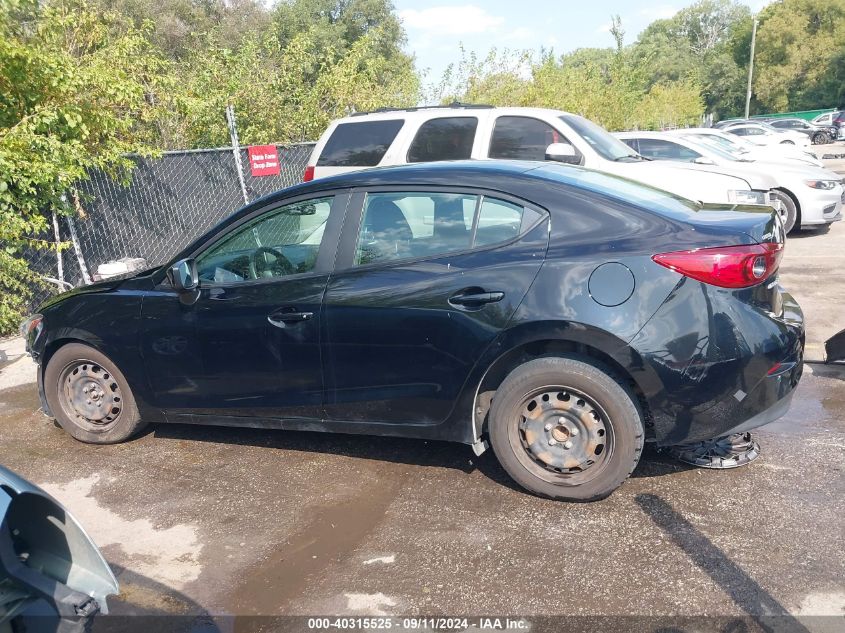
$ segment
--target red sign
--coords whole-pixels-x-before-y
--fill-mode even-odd
[[[274,175],[280,175],[280,166],[277,148],[275,145],[267,145],[263,146],[249,146],[248,153],[252,177],[256,177]]]

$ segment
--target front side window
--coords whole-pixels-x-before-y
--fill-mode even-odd
[[[355,255],[354,264],[359,265],[453,253],[504,242],[516,237],[527,227],[526,221],[535,222],[541,217],[537,211],[525,210],[522,206],[501,200],[478,195],[434,192],[392,192],[367,194]]]
[[[639,152],[642,155],[655,160],[693,161],[701,156],[701,154],[676,143],[664,140],[640,138],[638,142]]]
[[[407,159],[408,163],[470,159],[478,121],[477,117],[448,117],[434,119],[427,121],[421,125],[409,148]]]
[[[200,280],[213,283],[234,283],[262,279],[275,278],[310,272],[314,269],[333,198],[325,197],[289,204],[266,212],[249,222],[238,227],[196,258]]]
[[[514,116],[502,116],[497,119],[491,139],[489,154],[489,158],[500,159],[535,160],[540,161],[545,160],[546,150],[553,143],[565,142],[563,136],[549,124],[534,118]]]
[[[378,165],[393,142],[404,123],[402,119],[391,120],[367,121],[344,123],[338,125],[328,140],[317,162],[317,166],[338,167],[366,167]]]

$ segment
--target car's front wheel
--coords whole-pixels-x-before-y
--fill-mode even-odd
[[[634,395],[605,369],[587,359],[554,357],[530,361],[516,368],[507,376],[494,395],[489,420],[489,435],[494,452],[507,473],[521,486],[541,496],[568,501],[594,501],[608,496],[626,480],[638,463],[643,446],[644,434],[642,416]]]
[[[79,441],[97,444],[110,444],[124,441],[139,431],[145,425],[141,419],[131,390],[124,376],[110,359],[92,347],[72,342],[59,348],[50,359],[44,372],[44,387],[46,399],[52,413],[63,429]]]
[[[780,206],[777,211],[781,218],[785,233],[791,232],[795,227],[798,216],[798,209],[796,204],[792,197],[784,191],[780,190],[772,190],[773,195],[779,200]]]
[[[818,132],[813,136],[812,140],[813,144],[827,144],[831,143],[831,136],[826,132]]]

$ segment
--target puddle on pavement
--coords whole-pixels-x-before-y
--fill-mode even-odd
[[[242,615],[272,615],[285,613],[285,605],[305,591],[314,577],[328,567],[348,557],[359,543],[383,520],[386,511],[401,487],[405,477],[395,476],[358,492],[355,496],[345,501],[320,508],[310,514],[314,517],[282,546],[261,562],[258,568],[247,574],[246,579],[230,596],[226,611]],[[239,632],[248,630],[249,619],[235,629]]]
[[[0,422],[12,414],[17,414],[22,411],[35,412],[41,407],[36,389],[32,383],[10,388],[0,391]]]

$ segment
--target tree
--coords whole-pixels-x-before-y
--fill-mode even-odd
[[[755,96],[765,111],[799,110],[838,106],[845,95],[845,71],[842,67],[842,60],[845,55],[845,0],[784,0],[766,7],[759,16],[760,24],[758,29],[754,87]]]
[[[282,49],[290,44],[298,34],[309,33],[309,41],[315,51],[334,50],[342,55],[351,49],[354,44],[371,33],[377,32],[382,48],[378,53],[383,57],[389,59],[408,56],[401,50],[407,39],[390,0],[282,0],[275,8],[273,16],[274,31]]]
[[[0,0],[0,245],[0,333],[7,333],[17,324],[35,278],[21,258],[22,249],[44,247],[40,239],[47,227],[45,209],[67,212],[63,197],[94,167],[117,173],[128,167],[126,152],[152,153],[145,137],[162,106],[158,95],[167,87],[168,65],[150,45],[145,35],[114,14],[98,15],[82,0],[62,0],[45,6],[21,0]]]
[[[419,85],[411,60],[406,56],[387,58],[381,54],[385,34],[375,28],[343,51],[333,48],[319,49],[315,40],[321,36],[315,29],[299,33],[282,48],[273,33],[248,36],[236,51],[211,45],[198,48],[180,70],[182,91],[179,95],[180,113],[172,119],[171,144],[182,147],[213,147],[229,144],[229,137],[223,114],[226,105],[233,104],[237,113],[239,136],[242,143],[295,142],[317,139],[332,119],[357,111],[366,111],[387,105],[412,106],[418,101]]]
[[[654,85],[680,81],[700,85],[706,108],[719,116],[738,114],[744,104],[746,71],[751,30],[750,12],[747,7],[728,0],[700,0],[670,18],[656,21],[649,25],[640,36],[632,54],[637,64],[646,69],[649,89]]]
[[[182,60],[203,43],[207,43],[209,34],[213,32],[216,45],[236,50],[246,36],[265,32],[271,28],[272,15],[261,0],[92,0],[94,9],[99,12],[118,14],[129,20],[138,30],[148,25],[148,35],[151,42],[169,59]]]

